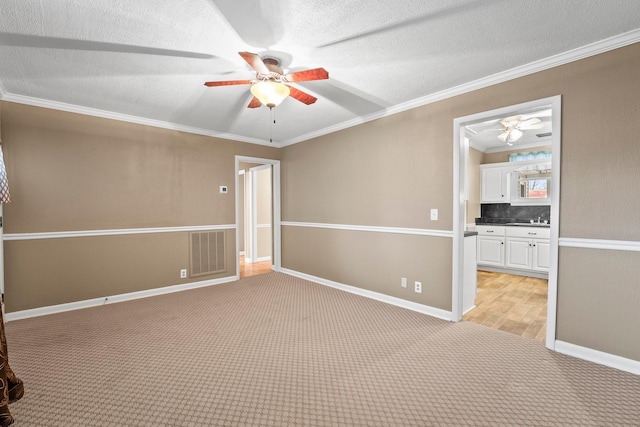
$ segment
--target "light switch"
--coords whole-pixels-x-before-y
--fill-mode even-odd
[[[430,214],[430,219],[434,221],[437,220],[438,220],[438,209],[431,209]]]

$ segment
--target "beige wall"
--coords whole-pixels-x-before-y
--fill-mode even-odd
[[[451,292],[440,283],[451,282],[451,269],[441,269],[440,264],[451,264],[452,239],[445,237],[431,238],[427,239],[421,236],[341,230],[295,227],[283,227],[282,237],[290,250],[283,251],[282,263],[285,267],[290,269],[337,282],[446,310],[451,310]],[[415,293],[413,283],[420,280],[423,290],[421,294]],[[409,281],[407,289],[400,286],[402,276]]]
[[[189,233],[184,232],[163,233],[10,241],[5,242],[5,252],[6,310],[10,312],[146,290],[191,282],[195,279],[179,279],[179,269],[189,268]],[[226,254],[226,272],[217,275],[197,277],[197,281],[234,275],[236,263],[235,248],[235,235],[233,230],[226,230],[227,249]]]
[[[561,247],[559,255],[560,261],[558,295],[558,338],[566,342],[635,360],[640,360],[640,281],[640,252],[590,249]]]
[[[632,183],[640,181],[640,119],[638,107],[640,90],[640,43],[438,102],[285,148],[282,154],[283,182],[283,219],[287,221],[452,230],[452,172],[453,120],[458,117],[556,95],[562,95],[562,128],[560,226],[560,237],[632,240],[640,242],[640,198],[633,197]],[[367,245],[369,234],[334,230],[312,230],[303,240],[296,237],[301,231],[283,227],[283,266],[318,276],[357,282],[358,286],[390,295],[398,294],[400,276],[413,268],[415,245],[408,243],[417,239],[425,241],[418,258],[429,267],[421,273],[433,278],[430,291],[436,295],[451,295],[451,252],[449,240],[426,236],[403,236],[403,242],[392,246],[397,264],[392,267],[393,277],[387,275],[389,250]],[[639,284],[627,275],[620,278],[626,283],[617,285],[621,291],[609,297],[606,305],[595,302],[590,316],[573,317],[566,303],[559,306],[557,339],[572,342],[597,342],[599,350],[640,360],[640,351],[633,342],[638,342],[638,308],[630,308],[630,289]],[[559,257],[561,275],[558,287],[570,293],[563,297],[565,302],[581,291],[593,296],[610,283],[619,280],[618,268],[610,263],[602,263],[600,275],[605,282],[579,281],[577,273],[584,268],[577,258]],[[327,261],[325,255],[301,260],[298,245],[303,244],[310,251],[317,247],[326,248],[331,241],[359,249],[356,255],[336,247],[341,258]],[[368,280],[354,277],[352,257],[366,259],[367,271],[359,273]],[[615,345],[599,324],[606,319],[605,323],[616,328]],[[427,220],[430,207],[440,209],[440,221]],[[450,303],[429,301],[436,308],[449,309]],[[487,155],[485,162],[508,160],[504,152],[499,160]],[[429,260],[443,255],[442,263],[432,264]]]
[[[2,102],[3,146],[13,201],[4,206],[5,234],[68,231],[235,224],[235,155],[278,158],[279,150],[270,147],[241,143],[111,120],[11,103]],[[188,233],[173,233],[126,235],[5,242],[6,308],[8,312],[189,282],[179,277],[179,269],[188,268]],[[216,275],[199,277],[198,281],[235,275],[235,233],[227,232],[227,272]],[[229,194],[219,194],[219,185],[228,185]]]

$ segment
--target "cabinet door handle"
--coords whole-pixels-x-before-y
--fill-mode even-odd
[[[533,232],[528,232],[528,235],[537,235],[537,233]]]
[[[487,233],[492,233],[495,231],[493,230],[486,230]]]

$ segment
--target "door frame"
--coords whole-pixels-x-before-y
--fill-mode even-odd
[[[235,208],[236,252],[236,279],[239,279],[240,273],[239,241],[240,235],[238,231],[240,224],[238,204],[240,199],[239,176],[239,166],[241,162],[252,163],[272,166],[273,170],[272,190],[272,203],[273,215],[272,220],[273,248],[271,261],[273,271],[281,271],[281,194],[280,161],[271,159],[235,155]]]
[[[245,224],[245,230],[248,228],[249,243],[251,256],[251,262],[255,262],[266,261],[266,259],[261,259],[258,255],[258,230],[259,226],[258,219],[258,177],[257,172],[268,169],[273,173],[272,165],[268,164],[263,164],[249,169],[249,195],[250,199],[249,208],[249,224]],[[271,208],[273,213],[273,195],[271,198]],[[273,192],[273,177],[271,180],[271,189]],[[272,233],[273,236],[273,217],[271,223]],[[245,262],[249,262],[247,259],[245,254]],[[274,255],[271,253],[270,258]],[[245,245],[245,252],[247,249]]]
[[[454,173],[453,188],[454,197],[453,218],[452,320],[456,322],[462,320],[462,303],[464,255],[464,233],[466,226],[466,196],[467,174],[466,167],[468,158],[469,144],[465,139],[464,125],[485,121],[498,116],[506,117],[523,110],[546,106],[550,106],[552,110],[552,178],[551,189],[550,228],[550,261],[548,281],[548,303],[547,314],[546,347],[555,350],[556,333],[558,258],[560,184],[561,144],[561,95],[545,98],[461,117],[455,118],[453,122]]]

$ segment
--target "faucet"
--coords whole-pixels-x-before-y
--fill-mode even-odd
[[[540,222],[541,218],[539,215],[537,222],[538,225],[540,225]]]

